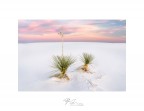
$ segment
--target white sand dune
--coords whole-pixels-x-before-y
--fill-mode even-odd
[[[85,42],[65,42],[64,45],[64,55],[71,55],[76,58],[77,58],[77,61],[68,69],[67,73],[70,78],[70,81],[60,80],[56,78],[48,78],[52,75],[56,73],[54,71],[53,73],[52,64],[52,56],[57,55],[61,55],[61,43],[59,42],[49,42],[45,43],[19,43],[19,47],[18,51],[19,55],[18,66],[19,64],[18,73],[18,87],[19,91],[125,91],[126,89],[126,44],[124,43],[107,43]],[[80,58],[83,52],[92,53],[95,57],[95,59],[93,63],[90,67],[92,74],[90,74],[84,73],[76,69],[82,65]]]

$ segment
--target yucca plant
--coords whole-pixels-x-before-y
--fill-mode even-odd
[[[89,71],[89,66],[87,65],[91,64],[94,59],[94,56],[90,54],[86,53],[83,53],[82,57],[81,55],[81,60],[84,64],[81,69],[86,72]]]
[[[53,68],[57,69],[58,72],[59,70],[59,74],[55,75],[55,77],[57,77],[61,79],[61,78],[65,78],[65,79],[69,80],[69,78],[66,73],[68,68],[75,62],[75,59],[70,56],[55,56],[53,57],[54,63],[53,64]]]

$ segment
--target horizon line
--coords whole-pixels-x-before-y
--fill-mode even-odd
[[[97,41],[64,41],[67,42],[90,42],[95,43],[93,42],[100,43],[127,43],[125,42],[109,42]],[[54,42],[62,42],[60,41],[39,41],[37,42],[17,42],[20,43],[41,43]]]

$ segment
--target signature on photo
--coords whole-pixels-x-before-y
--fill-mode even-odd
[[[84,104],[79,102],[77,102],[77,99],[73,99],[68,98],[64,99],[65,105],[74,106],[84,106]]]

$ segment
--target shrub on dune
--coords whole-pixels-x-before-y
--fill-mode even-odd
[[[81,69],[86,72],[89,71],[89,64],[91,64],[94,59],[94,56],[90,54],[87,53],[83,53],[82,57],[81,55],[81,60],[83,63],[83,65]]]
[[[70,56],[54,56],[53,59],[54,60],[53,67],[54,68],[58,71],[59,71],[59,74],[55,75],[55,77],[57,77],[61,79],[64,78],[68,80],[69,80],[69,78],[66,73],[68,69],[75,61],[75,59]]]

